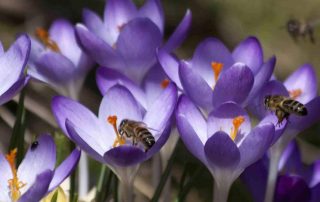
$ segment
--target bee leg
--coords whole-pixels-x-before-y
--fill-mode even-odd
[[[276,126],[280,126],[282,122],[285,117],[285,113],[280,110],[277,109],[275,113],[278,119],[278,121],[276,125]]]
[[[287,123],[290,123],[289,118],[290,113],[289,115],[289,113],[285,113],[284,116],[285,120],[286,118]]]
[[[136,144],[136,140],[133,136],[132,140],[132,144],[134,147],[137,143]]]

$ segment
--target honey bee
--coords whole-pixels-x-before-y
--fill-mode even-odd
[[[282,125],[281,124],[284,119],[288,120],[290,114],[296,114],[294,115],[304,116],[308,114],[307,109],[303,104],[297,101],[285,96],[279,95],[267,95],[264,100],[264,104],[266,108],[272,111],[275,111],[275,113],[278,119],[278,125]]]
[[[305,38],[307,35],[312,43],[314,44],[315,43],[314,32],[314,28],[318,22],[310,22],[302,21],[292,18],[287,21],[286,27],[287,31],[293,39],[295,42],[300,37]]]
[[[132,138],[132,144],[136,146],[140,141],[144,146],[145,150],[146,153],[155,143],[155,139],[149,130],[146,124],[142,122],[139,122],[127,119],[123,119],[120,124],[118,128],[119,135],[120,134],[123,138],[124,134],[127,138]]]

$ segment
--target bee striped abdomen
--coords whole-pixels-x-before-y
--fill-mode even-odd
[[[145,146],[148,149],[152,147],[154,145],[155,141],[155,140],[153,136],[149,131],[149,130],[145,128],[140,127],[136,129],[138,130],[137,131],[138,137]]]
[[[307,115],[307,110],[305,106],[301,103],[295,100],[289,99],[283,101],[282,106],[283,110],[287,112],[288,113],[293,113],[297,115],[301,115],[302,116]]]

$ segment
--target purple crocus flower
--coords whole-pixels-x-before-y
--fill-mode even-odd
[[[10,100],[24,87],[29,79],[29,77],[25,75],[25,69],[26,65],[30,52],[30,38],[26,35],[20,35],[16,40],[5,53],[1,41],[0,44],[0,82],[1,80],[0,89],[0,104],[4,104]]]
[[[228,50],[222,42],[215,38],[209,38],[200,43],[197,47],[191,60],[185,61],[179,61],[164,50],[158,51],[158,59],[164,70],[170,79],[176,83],[178,87],[188,95],[194,103],[206,110],[210,111],[226,101],[233,101],[245,107],[251,99],[256,96],[260,90],[271,77],[275,64],[275,57],[270,58],[266,63],[263,63],[263,52],[260,43],[256,37],[248,37],[237,46],[232,53]]]
[[[51,136],[47,135],[41,135],[29,148],[23,160],[17,169],[15,167],[15,155],[17,151],[16,149],[13,150],[7,155],[0,154],[0,168],[1,172],[0,179],[0,201],[17,201],[21,202],[28,201],[39,201],[48,193],[52,191],[64,181],[64,179],[68,177],[75,167],[78,162],[81,153],[79,149],[76,149],[55,169],[56,159],[56,147]]]
[[[127,167],[136,165],[148,159],[154,154],[159,151],[166,141],[168,137],[169,133],[170,118],[173,112],[177,98],[177,90],[175,84],[169,84],[165,90],[161,93],[156,101],[145,110],[140,107],[139,104],[129,90],[122,86],[116,85],[109,89],[104,96],[100,105],[98,117],[81,104],[65,97],[58,96],[53,99],[52,108],[55,117],[59,125],[66,134],[82,149],[95,159],[110,166],[115,172],[121,180],[126,180],[120,171],[122,167]],[[126,144],[122,142],[120,146],[115,145],[115,141],[122,140],[117,135],[117,129],[122,119],[128,119],[139,122],[145,123],[152,133],[155,139],[155,144],[146,152],[138,146],[133,146],[131,142],[127,138]]]
[[[73,24],[68,21],[63,19],[60,19],[53,22],[48,32],[38,27],[36,34],[38,39],[31,38],[31,53],[28,65],[29,65],[28,74],[35,79],[48,84],[55,89],[55,90],[63,95],[72,96],[73,98],[77,98],[83,83],[86,75],[93,65],[92,61],[82,51],[76,42]]]
[[[233,182],[242,172],[245,168],[261,158],[278,136],[277,134],[284,130],[285,125],[274,127],[275,120],[270,116],[267,117],[256,126],[251,128],[250,118],[244,109],[234,102],[228,102],[224,103],[212,111],[206,119],[199,109],[186,96],[182,95],[179,100],[176,112],[176,119],[179,132],[184,143],[191,153],[203,162],[210,171],[215,180],[215,201],[226,201],[230,186]]]
[[[128,77],[135,82],[140,84],[146,73],[156,62],[156,49],[160,47],[170,52],[179,46],[185,38],[191,22],[191,12],[187,11],[184,18],[165,44],[163,44],[164,22],[164,15],[160,0],[147,0],[145,4],[138,10],[131,0],[109,0],[106,4],[103,21],[98,15],[91,11],[86,9],[83,13],[83,18],[84,24],[78,24],[76,27],[76,33],[79,41],[83,49],[87,53],[99,64],[105,67],[116,69],[120,72]]]
[[[295,141],[292,141],[284,151],[281,157],[279,167],[278,169],[282,174],[277,177],[277,182],[275,190],[274,201],[277,202],[283,202],[281,201],[292,202],[297,201],[314,202],[319,201],[320,197],[319,192],[320,194],[320,162],[319,160],[308,166],[306,166],[302,163],[301,158],[300,152],[298,146]],[[267,156],[264,156],[264,158],[258,161],[246,169],[241,178],[245,183],[252,194],[255,202],[262,202],[265,192],[267,181],[269,160]]]

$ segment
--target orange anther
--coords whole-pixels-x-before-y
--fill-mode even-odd
[[[50,38],[49,34],[45,29],[41,28],[37,28],[35,32],[36,35],[39,40],[48,48],[55,52],[60,52],[60,50],[56,42]]]
[[[161,83],[161,88],[165,89],[170,83],[170,80],[166,79],[164,79]]]
[[[300,89],[294,89],[290,91],[289,90],[289,94],[292,99],[296,99],[298,97],[302,94],[302,90]]]
[[[107,119],[108,123],[110,123],[113,127],[114,130],[116,134],[116,138],[113,144],[113,147],[116,147],[117,145],[121,145],[125,144],[126,141],[125,140],[119,133],[117,129],[117,116],[113,115],[115,116],[109,116]]]
[[[233,121],[233,128],[231,130],[231,139],[234,140],[235,140],[239,129],[241,125],[245,120],[246,119],[242,116],[238,116],[234,118]]]
[[[212,62],[211,65],[212,69],[214,72],[215,83],[217,81],[220,74],[223,68],[223,64],[222,63]]]

